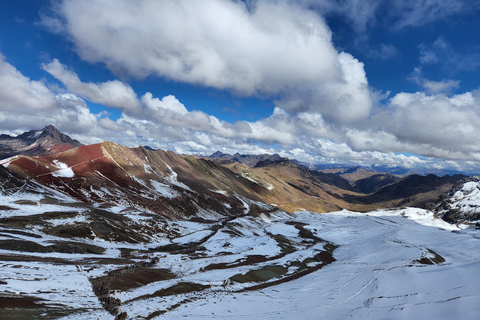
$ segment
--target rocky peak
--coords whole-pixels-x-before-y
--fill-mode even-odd
[[[480,176],[474,176],[472,177],[466,177],[460,180],[453,186],[451,190],[444,195],[437,204],[434,210],[436,215],[448,222],[453,223],[480,223]]]
[[[217,158],[221,158],[227,154],[225,154],[219,151],[217,151],[208,157],[215,159]]]
[[[49,125],[40,130],[31,130],[15,137],[4,135],[0,136],[0,159],[10,157],[16,155],[23,154],[32,156],[37,155],[45,155],[59,152],[78,147],[83,145],[77,140],[75,140],[60,132],[57,128],[52,125]]]

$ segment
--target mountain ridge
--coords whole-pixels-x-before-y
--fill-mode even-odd
[[[52,125],[49,125],[39,130],[31,130],[17,136],[10,136],[4,134],[0,135],[0,160],[3,159],[18,155],[36,156],[53,154],[65,151],[69,149],[78,147],[84,144],[76,140],[75,140],[64,134]]]
[[[134,207],[170,217],[189,218],[212,215],[226,216],[248,214],[256,215],[265,212],[280,210],[290,213],[297,211],[330,212],[344,209],[363,212],[392,207],[413,206],[424,208],[431,206],[460,179],[466,178],[462,175],[438,177],[434,175],[423,176],[413,175],[401,178],[397,176],[379,173],[359,167],[339,171],[323,172],[307,168],[297,161],[275,155],[226,155],[218,151],[209,157],[179,155],[172,151],[154,150],[148,147],[129,148],[109,141],[91,145],[72,147],[75,141],[59,132],[55,127],[49,126],[41,130],[31,130],[19,136],[21,140],[37,141],[41,137],[46,136],[68,144],[67,150],[43,155],[18,155],[0,162],[18,177],[53,189],[83,202],[110,205],[121,203],[126,206]]]
[[[226,154],[219,151],[216,152],[204,158],[214,160],[222,160],[233,161],[245,164],[249,166],[255,166],[259,162],[264,161],[268,159],[274,161],[282,159],[278,154],[261,154],[257,155],[236,153],[233,155]]]

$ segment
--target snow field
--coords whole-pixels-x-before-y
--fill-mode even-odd
[[[480,312],[480,250],[480,231],[451,225],[434,218],[432,212],[411,208],[399,210],[381,210],[364,214],[346,211],[325,214],[298,212],[291,215],[280,214],[264,215],[260,218],[240,217],[224,223],[198,223],[187,221],[166,220],[162,222],[165,228],[171,231],[169,237],[159,234],[150,238],[150,242],[137,244],[85,239],[73,239],[107,249],[104,254],[23,253],[0,249],[2,255],[24,255],[40,259],[56,258],[71,262],[66,264],[43,261],[0,261],[0,278],[7,282],[0,287],[9,295],[31,296],[43,299],[49,304],[82,311],[62,319],[102,319],[111,317],[101,306],[93,292],[90,280],[122,265],[94,262],[101,258],[119,258],[121,248],[140,251],[152,249],[148,255],[160,257],[154,268],[166,268],[177,276],[173,279],[153,282],[137,288],[115,292],[113,296],[122,300],[122,309],[134,319],[146,318],[158,310],[167,312],[152,319],[319,319],[428,319],[477,319]],[[324,250],[325,242],[318,242],[299,236],[299,225],[318,237],[338,246],[333,252],[335,261],[314,272],[288,282],[252,291],[242,290],[259,283],[252,282],[242,283],[230,281],[231,277],[272,265],[288,267],[287,276],[296,272],[295,262],[301,262]],[[3,216],[24,215],[48,211],[73,211],[71,207],[55,205],[17,205],[8,203],[15,198],[6,196],[1,201],[19,210],[0,211]],[[174,287],[180,283],[191,283],[209,286],[206,290],[164,296],[151,296],[154,292]],[[151,216],[119,206],[107,210],[131,218],[133,223],[147,224],[153,221]],[[202,241],[201,248],[190,253],[158,252],[153,249],[167,244],[188,245]],[[76,209],[79,213],[75,218],[47,220],[54,226],[84,222],[86,218],[81,209]],[[34,241],[44,245],[64,239],[37,232],[42,238]],[[445,262],[434,265],[420,263],[421,258],[433,258],[441,256]],[[267,261],[242,265],[249,256],[265,256]],[[8,239],[9,235],[19,239],[33,241],[28,235],[5,233],[0,239]],[[289,246],[295,250],[284,255],[285,246]],[[31,201],[40,201],[32,195]]]

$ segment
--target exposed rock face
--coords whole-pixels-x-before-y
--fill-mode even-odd
[[[400,177],[388,174],[377,174],[358,180],[353,183],[353,185],[356,191],[368,194],[375,192],[383,187],[397,182],[402,179]]]
[[[62,133],[52,125],[50,125],[40,130],[32,130],[15,137],[7,135],[0,135],[0,159],[2,159],[22,154],[31,156],[42,155],[47,155],[61,152],[83,145],[79,142]]]
[[[233,161],[245,164],[248,166],[252,167],[258,164],[259,162],[267,160],[276,161],[283,159],[277,154],[269,154],[253,155],[249,155],[241,154],[237,153],[233,155],[225,154],[219,151],[218,151],[208,157],[208,159],[217,160],[222,160]]]
[[[406,207],[412,207],[427,208],[434,203],[458,181],[465,177],[464,175],[457,175],[440,177],[432,174],[424,176],[414,174],[406,177],[396,182],[383,187],[370,195],[352,196],[345,197],[348,202],[355,202],[375,205],[380,208],[388,208],[405,206]]]
[[[457,182],[448,193],[447,192],[436,205],[435,212],[437,216],[450,223],[463,223],[472,224],[474,223],[479,224],[480,220],[480,176],[475,176],[473,177],[467,177]]]

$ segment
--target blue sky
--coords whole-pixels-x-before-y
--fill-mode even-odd
[[[185,153],[210,154],[218,150],[228,153],[274,153],[312,163],[398,166],[436,171],[442,169],[477,172],[480,164],[480,141],[477,137],[480,117],[480,1],[448,0],[400,1],[314,0],[284,1],[279,0],[237,1],[224,0],[186,1],[167,1],[20,0],[2,2],[0,15],[0,132],[14,135],[50,124],[86,144],[109,140],[132,147],[143,145]]]

